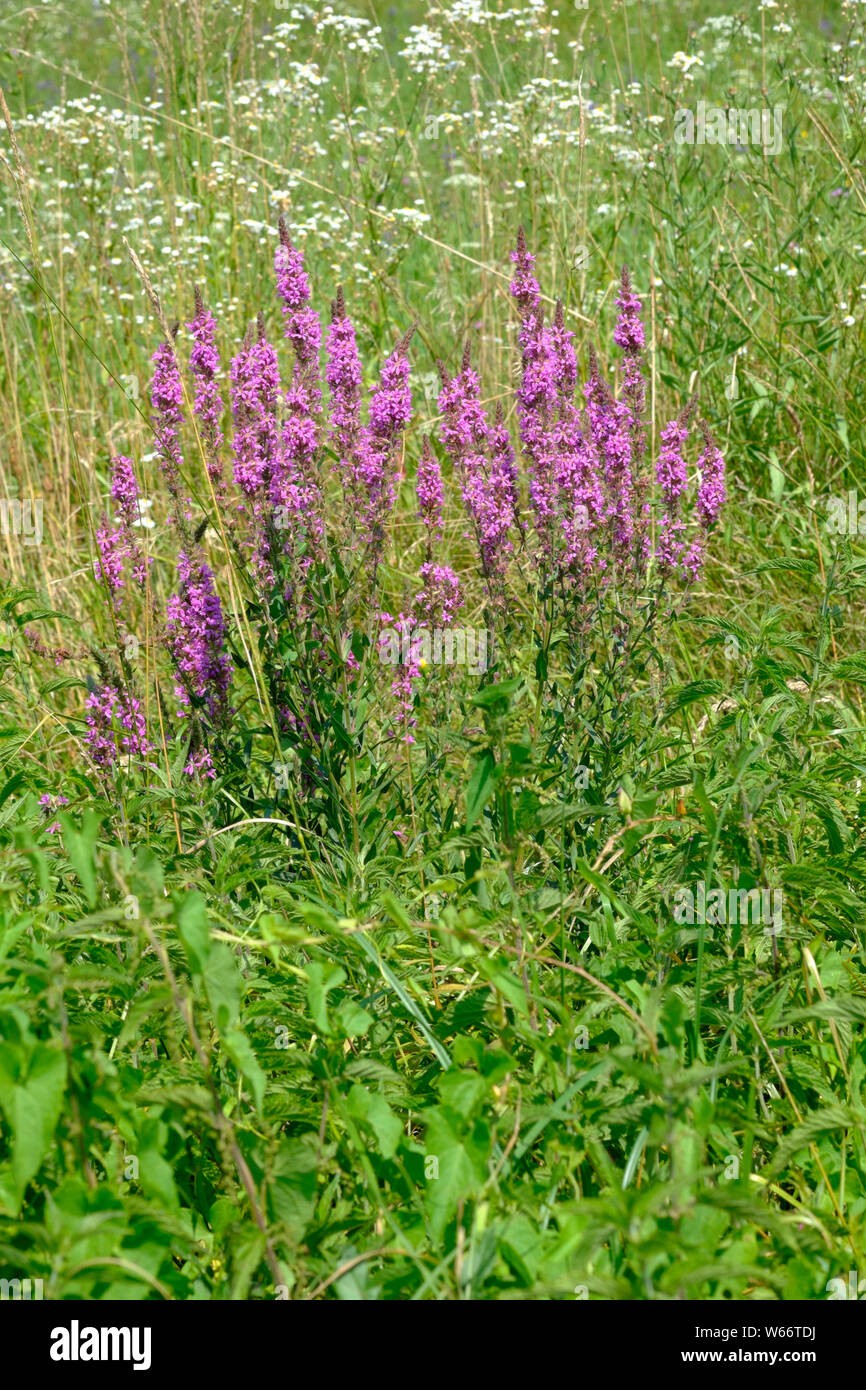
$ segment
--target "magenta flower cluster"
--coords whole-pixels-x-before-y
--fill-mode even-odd
[[[108,589],[116,610],[120,609],[128,571],[139,586],[144,588],[149,562],[145,557],[133,529],[140,521],[139,493],[132,462],[126,456],[117,456],[112,462],[110,493],[115,508],[115,517],[113,523],[104,512],[97,529],[96,534],[98,557],[94,564],[96,579],[102,578]]]
[[[198,556],[192,558],[181,550],[178,561],[179,590],[169,599],[167,607],[167,631],[177,674],[176,693],[183,715],[194,701],[203,702],[210,722],[215,725],[224,724],[228,714],[228,695],[231,679],[230,661],[225,651],[226,627],[221,604],[214,587],[214,579],[210,567]]]
[[[622,351],[620,395],[605,382],[593,352],[582,392],[577,392],[577,358],[561,303],[548,323],[531,253],[521,229],[513,256],[514,272],[510,288],[519,314],[520,378],[515,402],[533,535],[532,558],[542,581],[579,596],[604,586],[641,583],[651,566],[662,577],[693,584],[703,564],[706,533],[717,519],[725,497],[724,460],[704,421],[695,514],[687,516],[688,470],[686,454],[693,403],[664,428],[653,479],[644,422],[646,390],[643,355],[646,343],[640,300],[624,270],[618,296],[614,342]],[[460,481],[464,506],[472,523],[482,570],[491,598],[500,595],[520,506],[513,452],[500,414],[492,428],[480,400],[480,385],[466,350],[460,371],[451,379],[442,368],[440,437]]]
[[[145,719],[140,700],[127,690],[110,684],[105,685],[90,692],[85,703],[88,751],[94,763],[103,771],[111,771],[118,762],[139,766],[151,750]]]
[[[294,629],[306,631],[305,654],[312,666],[297,678],[306,694],[293,714],[280,677],[273,692],[282,728],[305,736],[309,701],[334,615],[343,624],[349,612],[328,615],[320,569],[335,547],[349,543],[363,560],[356,572],[368,611],[402,627],[448,627],[464,604],[463,584],[441,555],[447,500],[442,461],[453,476],[483,586],[486,623],[505,617],[512,574],[529,574],[544,592],[588,611],[594,596],[611,590],[694,583],[705,560],[708,537],[725,501],[725,462],[704,421],[697,421],[703,442],[692,488],[688,458],[695,409],[693,402],[662,428],[656,458],[651,460],[646,423],[645,331],[640,296],[624,270],[617,298],[613,340],[620,353],[617,390],[607,382],[593,351],[581,384],[575,340],[561,303],[548,314],[525,235],[518,233],[510,290],[518,314],[519,378],[511,406],[486,402],[468,343],[454,374],[439,362],[438,454],[428,437],[421,441],[416,477],[417,516],[422,528],[423,558],[398,620],[378,611],[377,599],[413,410],[409,361],[410,329],[387,357],[367,392],[356,332],[338,288],[326,333],[313,306],[306,262],[281,220],[274,262],[275,285],[289,357],[286,371],[261,313],[223,373],[215,323],[198,290],[188,330],[191,389],[187,394],[173,334],[155,351],[150,393],[157,452],[179,541],[176,584],[161,632],[173,664],[179,718],[190,732],[187,772],[213,775],[209,736],[229,724],[231,671],[227,627],[215,579],[193,522],[194,477],[207,477],[203,500],[217,502],[220,530],[248,565],[261,613],[270,615],[278,598]],[[133,527],[139,522],[139,493],[130,459],[114,459],[111,485],[114,519],[103,516],[97,532],[98,569],[119,614],[129,574],[145,589],[148,569]],[[130,689],[104,675],[102,687],[88,698],[88,743],[96,765],[106,770],[121,756],[149,749],[140,703]],[[410,646],[393,679],[398,725],[411,740],[419,654]],[[361,665],[349,651],[340,658],[346,679],[360,679]],[[182,441],[193,434],[203,471]],[[309,727],[310,747],[320,737]]]

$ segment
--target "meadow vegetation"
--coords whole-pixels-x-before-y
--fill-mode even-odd
[[[695,4],[282,5],[250,0],[131,0],[122,7],[73,1],[0,17],[4,133],[0,190],[0,1275],[43,1280],[46,1297],[65,1299],[827,1299],[831,1280],[864,1272],[866,916],[862,477],[866,202],[862,5],[753,4],[744,15]],[[733,139],[706,137],[734,109]]]

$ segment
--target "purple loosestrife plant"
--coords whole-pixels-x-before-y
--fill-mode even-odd
[[[511,406],[489,418],[468,344],[453,376],[440,363],[439,436],[473,543],[478,588],[448,563],[443,544],[446,483],[428,438],[417,454],[416,487],[420,553],[414,599],[385,563],[402,457],[411,446],[410,331],[384,360],[367,398],[355,331],[338,288],[324,342],[303,253],[281,223],[273,270],[284,330],[280,344],[269,343],[262,313],[224,371],[216,346],[217,324],[196,292],[189,364],[193,420],[185,420],[184,387],[173,339],[155,352],[151,397],[158,454],[178,527],[177,586],[161,626],[172,662],[190,776],[211,777],[232,743],[230,638],[213,571],[200,545],[207,517],[194,524],[182,480],[190,433],[196,425],[217,506],[225,514],[246,620],[238,645],[258,648],[265,689],[253,669],[256,700],[270,699],[269,725],[278,742],[296,752],[300,795],[338,796],[348,749],[377,746],[352,720],[361,707],[370,720],[371,663],[383,642],[381,623],[396,623],[401,637],[382,728],[410,745],[418,735],[418,712],[428,689],[441,723],[457,679],[421,684],[425,632],[448,628],[474,597],[481,597],[489,627],[519,634],[516,614],[538,612],[544,673],[553,641],[573,679],[562,699],[573,712],[588,668],[606,688],[609,711],[618,708],[636,643],[649,632],[663,595],[671,606],[698,578],[725,495],[724,460],[704,421],[696,484],[689,460],[691,405],[662,429],[657,455],[650,459],[645,421],[645,333],[639,295],[626,270],[619,285],[613,338],[621,362],[609,385],[592,350],[583,380],[574,335],[561,302],[549,314],[523,230],[512,255],[511,291],[518,315],[519,379]],[[121,653],[119,671],[106,662],[100,687],[88,699],[88,745],[104,772],[123,754],[142,759],[148,747],[140,705]],[[113,521],[104,516],[98,530],[99,566],[117,612],[130,574],[142,585],[148,573],[132,528],[138,523],[138,490],[130,460],[117,458],[112,471]],[[223,473],[223,452],[234,461],[230,478]]]
[[[712,436],[706,421],[700,420],[699,425],[705,445],[698,460],[699,482],[697,496],[697,511],[701,529],[693,541],[683,562],[685,572],[690,580],[697,580],[703,566],[707,533],[714,527],[726,499],[725,476],[725,460]]]
[[[278,295],[283,300],[284,332],[294,351],[293,377],[285,393],[285,420],[282,428],[280,466],[271,484],[271,502],[277,510],[277,525],[283,535],[284,548],[299,560],[303,572],[323,542],[324,528],[320,480],[318,474],[320,450],[319,424],[322,406],[322,394],[319,382],[319,361],[322,333],[319,317],[310,305],[310,282],[305,270],[303,253],[292,246],[284,220],[279,221],[279,243],[274,257]]]
[[[396,461],[412,412],[408,350],[414,331],[414,326],[398,343],[394,351],[386,360],[369,402],[368,424],[362,429],[358,452],[358,474],[362,499],[363,538],[367,546],[368,567],[374,584],[383,554],[387,523],[394,505]]]
[[[231,679],[231,666],[226,651],[226,627],[220,601],[215,589],[213,575],[208,565],[197,555],[192,559],[182,550],[178,559],[178,592],[169,599],[167,607],[167,628],[170,646],[178,677],[176,691],[182,717],[189,713],[194,704],[202,706],[210,723],[217,728],[225,725],[229,714],[228,696]]]
[[[704,448],[698,460],[698,469],[700,477],[697,498],[697,508],[701,526],[706,531],[714,527],[726,498],[725,475],[725,460],[712,436],[706,421],[702,420],[699,423],[704,442]]]
[[[115,520],[113,526],[104,513],[97,530],[96,535],[98,558],[95,564],[96,578],[103,577],[117,611],[121,607],[126,581],[127,568],[131,567],[132,576],[139,587],[144,587],[149,560],[145,559],[133,530],[140,518],[139,495],[132,462],[124,456],[117,456],[112,462],[110,493],[115,509]]]
[[[275,480],[281,473],[277,404],[280,390],[280,375],[276,351],[266,340],[263,321],[259,318],[256,335],[250,329],[230,367],[232,412],[234,424],[233,450],[234,460],[234,479],[244,498],[239,509],[246,514],[248,533],[242,544],[250,553],[256,587],[266,593],[274,583],[269,522]]]
[[[94,763],[102,772],[111,773],[119,765],[130,769],[132,764],[142,764],[151,750],[140,700],[127,691],[115,685],[107,683],[90,692],[85,703],[87,732],[85,744]]]
[[[182,381],[173,343],[162,341],[153,356],[154,369],[151,381],[151,401],[154,412],[154,430],[161,466],[172,500],[175,518],[180,524],[191,519],[192,514],[190,500],[182,498],[182,483],[183,455],[181,443],[181,429],[184,422]]]
[[[429,440],[426,436],[423,441],[416,482],[416,493],[418,505],[418,516],[424,528],[424,538],[427,561],[430,561],[434,544],[441,541],[444,491],[439,463],[432,451]]]
[[[492,433],[480,399],[480,380],[471,365],[470,348],[467,343],[459,373],[451,380],[443,365],[439,364],[442,387],[439,397],[442,441],[450,455],[460,484],[464,507],[471,521],[488,598],[495,605],[501,605],[505,575],[512,548],[509,533],[515,522],[516,481],[512,448],[500,417]]]
[[[693,408],[691,403],[682,414],[663,429],[656,467],[656,476],[664,509],[659,522],[655,554],[656,561],[663,572],[673,571],[680,565],[684,550],[682,536],[686,529],[686,522],[680,517],[681,499],[688,486],[687,466],[683,452],[689,438],[689,421]]]
[[[338,459],[336,469],[340,482],[354,501],[357,495],[358,473],[357,449],[361,430],[361,401],[362,371],[353,324],[347,314],[342,288],[338,286],[336,298],[331,305],[331,321],[327,337],[326,381],[330,392],[330,438]]]
[[[556,448],[551,433],[561,403],[567,392],[568,358],[566,341],[555,323],[553,333],[545,324],[540,288],[534,272],[535,256],[528,251],[524,231],[519,228],[516,249],[511,256],[515,269],[510,288],[521,318],[518,340],[521,348],[521,382],[517,392],[517,410],[521,443],[527,464],[530,510],[539,545],[538,559],[545,571],[551,572],[558,537],[555,533],[556,499]]]
[[[217,501],[224,501],[226,494],[221,457],[223,438],[222,423],[224,405],[217,380],[220,363],[219,355],[215,345],[216,322],[209,311],[205,308],[201,291],[195,287],[195,315],[187,327],[194,341],[189,357],[190,367],[196,381],[194,410],[199,422],[207,469]]]

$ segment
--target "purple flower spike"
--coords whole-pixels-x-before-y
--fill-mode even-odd
[[[95,565],[96,577],[102,576],[112,597],[115,609],[119,609],[125,584],[124,575],[124,563],[127,551],[122,529],[118,526],[110,529],[107,517],[103,516],[96,533],[96,540],[99,558]]]
[[[683,537],[686,525],[680,518],[680,500],[687,487],[687,467],[683,454],[689,435],[689,419],[693,408],[691,403],[680,416],[665,427],[661,435],[661,446],[656,465],[656,475],[665,509],[660,520],[656,548],[656,560],[664,571],[675,568],[681,563],[685,548]]]
[[[179,592],[169,599],[167,607],[167,627],[170,646],[179,677],[176,692],[183,710],[189,708],[192,697],[204,701],[211,722],[216,725],[223,724],[228,716],[228,693],[231,680],[231,665],[225,650],[226,629],[220,600],[215,591],[212,572],[204,561],[192,559],[182,550],[178,559]]]
[[[393,467],[403,432],[411,419],[412,403],[409,375],[408,347],[414,332],[414,325],[384,363],[379,381],[372,394],[369,406],[369,423],[362,432],[358,450],[358,477],[363,499],[362,512],[365,538],[369,547],[369,561],[374,577],[384,549],[385,524],[394,504],[395,482]]]
[[[326,379],[331,395],[331,439],[340,457],[339,469],[344,480],[352,489],[355,479],[357,445],[361,427],[361,394],[362,374],[354,328],[346,312],[342,288],[338,288],[336,297],[331,306],[331,322],[327,337],[327,352]]]
[[[497,403],[493,426],[490,433],[491,477],[494,489],[499,496],[507,496],[509,509],[513,522],[519,529],[523,529],[524,524],[520,519],[520,493],[517,468],[513,446],[501,403]]]
[[[266,340],[260,326],[258,339],[250,330],[230,368],[232,409],[235,426],[233,448],[235,458],[234,471],[235,481],[249,499],[269,485],[276,464],[279,445],[277,422],[277,404],[280,382],[276,351]]]
[[[419,517],[425,527],[428,556],[433,542],[441,540],[443,493],[443,486],[440,468],[429,444],[429,440],[425,437],[418,469],[416,485]]]
[[[447,628],[464,603],[458,577],[451,567],[436,565],[428,562],[421,566],[420,575],[424,586],[416,597],[414,611],[418,621],[433,627]]]
[[[491,433],[480,398],[480,381],[471,364],[469,348],[467,343],[459,373],[451,380],[440,363],[440,373],[443,383],[439,398],[439,408],[442,416],[441,437],[451,456],[461,484],[463,502],[472,523],[488,595],[494,603],[500,601],[507,562],[512,549],[508,534],[515,520],[516,481],[513,464],[513,454],[500,413],[495,431]]]
[[[641,317],[641,303],[639,297],[634,293],[627,268],[623,267],[620,290],[616,303],[620,313],[613,335],[615,343],[628,353],[636,354],[642,351],[645,345],[645,332]]]
[[[521,226],[518,230],[516,250],[510,254],[516,268],[509,290],[517,303],[521,315],[525,317],[535,309],[540,300],[540,288],[534,274],[535,256],[528,252],[524,230]]]
[[[96,533],[96,540],[99,557],[95,565],[96,578],[103,577],[113,598],[115,608],[119,609],[125,582],[127,560],[132,562],[132,574],[139,586],[144,587],[148,567],[151,561],[145,559],[132,527],[140,519],[139,496],[132,463],[126,456],[117,456],[112,462],[110,494],[114,502],[117,520],[113,528],[104,514]]]
[[[140,521],[139,492],[131,460],[124,456],[116,456],[112,461],[112,478],[110,488],[110,494],[123,521],[127,527],[131,528]]]
[[[220,452],[223,442],[222,421],[224,405],[216,379],[220,364],[219,355],[215,345],[216,322],[205,307],[200,290],[195,288],[195,315],[188,327],[194,341],[190,356],[190,367],[196,379],[195,413],[200,422],[205,454],[206,467],[218,499],[223,499],[225,493]]]
[[[174,502],[188,520],[191,516],[189,501],[181,502],[181,472],[183,465],[183,456],[180,441],[180,429],[183,423],[183,391],[180,374],[173,345],[164,341],[159,346],[153,356],[154,370],[151,382],[151,400],[155,415],[154,426],[161,467]]]
[[[275,255],[275,266],[278,294],[284,302],[285,335],[293,345],[299,367],[305,373],[317,371],[321,341],[321,325],[317,314],[309,307],[310,283],[304,268],[304,255],[291,244],[285,221],[281,218],[279,224],[279,242]]]
[[[127,692],[108,683],[91,692],[85,701],[87,730],[86,739],[88,751],[96,766],[109,773],[121,758],[142,762],[151,750],[143,714],[139,700]]]
[[[590,443],[595,455],[596,465],[602,474],[607,498],[606,516],[611,528],[613,545],[623,559],[632,551],[635,535],[635,505],[632,466],[631,412],[612,396],[602,380],[593,355],[591,359],[591,376],[584,388]]]
[[[688,423],[692,410],[691,404],[680,416],[665,427],[661,435],[661,445],[656,467],[656,477],[666,504],[673,509],[677,506],[681,495],[687,488],[687,466],[682,452],[689,438],[689,427]]]
[[[705,421],[701,420],[699,424],[704,440],[704,448],[698,460],[700,479],[698,490],[697,507],[700,521],[703,528],[708,531],[715,523],[726,498],[725,475],[725,460],[715,442]]]
[[[558,542],[555,532],[556,504],[556,441],[552,433],[567,393],[572,370],[570,334],[566,332],[560,310],[552,331],[545,323],[539,288],[533,273],[534,258],[528,251],[521,227],[516,250],[512,256],[518,270],[510,287],[521,316],[519,339],[522,355],[521,383],[516,395],[520,437],[527,460],[530,505],[539,545],[539,558],[545,570],[552,567]]]

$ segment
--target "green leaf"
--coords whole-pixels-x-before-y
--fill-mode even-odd
[[[58,818],[61,826],[64,847],[70,862],[82,885],[90,908],[95,907],[97,900],[97,886],[95,856],[95,846],[102,819],[100,815],[92,809],[88,809],[84,814],[80,833],[76,827],[73,819],[68,813],[61,813]]]
[[[266,1086],[266,1076],[260,1065],[250,1042],[245,1033],[241,1029],[233,1028],[222,1033],[222,1041],[232,1061],[252,1088],[256,1109],[261,1113],[263,1105]]]
[[[46,1044],[38,1043],[29,1050],[24,1043],[14,1047],[10,1044],[0,1047],[0,1104],[12,1131],[12,1174],[19,1202],[27,1185],[36,1174],[50,1148],[56,1127],[62,1111],[66,1092],[67,1060],[63,1049]]]
[[[171,1165],[163,1155],[167,1141],[168,1129],[164,1123],[154,1118],[146,1120],[140,1130],[139,1147],[137,1155],[138,1160],[139,1182],[146,1196],[154,1198],[169,1210],[179,1207],[179,1199]]]
[[[499,703],[508,705],[513,694],[519,689],[523,682],[521,676],[487,686],[472,698],[470,703],[474,706],[488,709]]]
[[[345,970],[331,962],[311,961],[305,969],[308,977],[307,998],[311,1016],[318,1032],[327,1036],[333,1032],[327,1009],[327,993],[338,986],[347,978]]]
[[[677,689],[667,703],[664,713],[665,718],[694,703],[707,698],[724,694],[725,686],[718,680],[701,680],[692,682]]]
[[[200,892],[194,891],[183,896],[175,895],[176,921],[179,935],[192,970],[195,974],[201,974],[205,969],[210,951],[210,932],[206,901]]]
[[[480,1119],[469,1129],[464,1128],[459,1117],[444,1108],[435,1108],[424,1112],[423,1117],[426,1125],[425,1148],[427,1158],[436,1158],[438,1175],[427,1178],[426,1194],[433,1239],[440,1241],[447,1225],[456,1215],[458,1202],[477,1192],[486,1183],[490,1150],[490,1133],[486,1124]]]
[[[370,1091],[356,1083],[352,1087],[347,1098],[347,1109],[352,1118],[362,1121],[370,1127],[375,1134],[379,1150],[384,1158],[392,1158],[399,1144],[402,1131],[401,1120],[394,1113],[383,1096],[379,1092]]]
[[[466,829],[469,830],[475,823],[495,788],[495,762],[492,753],[486,749],[477,762],[466,791]]]
[[[240,1011],[241,979],[232,950],[224,943],[215,943],[212,947],[203,974],[206,992],[218,1028],[222,1034],[237,1023]]]
[[[268,1189],[270,1206],[275,1220],[280,1223],[292,1244],[299,1244],[315,1212],[317,1177],[320,1160],[317,1137],[308,1133],[296,1138],[283,1138],[275,1160]]]

